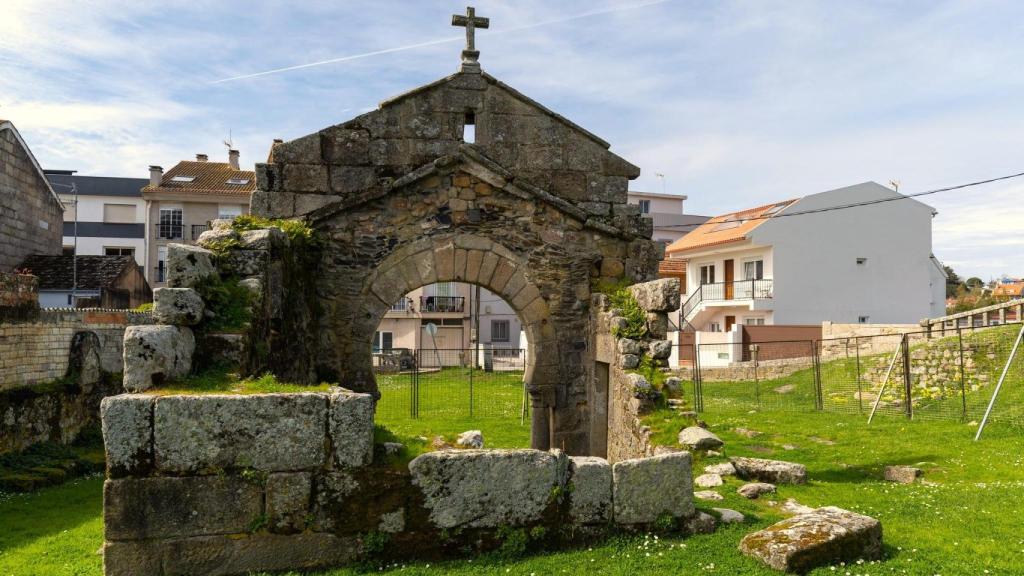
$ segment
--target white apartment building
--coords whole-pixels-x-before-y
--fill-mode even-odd
[[[118,256],[130,254],[141,267],[145,261],[146,234],[145,225],[145,206],[141,190],[149,181],[138,178],[105,177],[76,175],[73,170],[45,170],[46,176],[64,205],[62,246],[65,254]]]
[[[669,243],[676,241],[708,219],[708,217],[688,214],[684,214],[684,202],[689,198],[685,195],[630,191],[628,195],[628,202],[638,206],[640,213],[652,219],[654,227],[652,239]]]
[[[829,321],[840,323],[915,323],[924,318],[943,315],[945,302],[945,274],[932,252],[932,220],[935,209],[871,181],[856,185],[715,217],[667,248],[666,257],[674,263],[685,262],[686,285],[679,325],[696,331],[705,343],[728,337],[708,335],[737,332],[741,324],[809,325]],[[883,201],[841,210],[828,210],[845,204]],[[793,213],[823,210],[827,211],[798,215]]]

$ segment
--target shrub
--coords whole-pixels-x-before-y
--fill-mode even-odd
[[[222,279],[215,275],[196,287],[206,306],[214,315],[202,324],[203,329],[211,332],[237,330],[244,328],[251,318],[252,294],[248,289],[240,285],[236,278]]]
[[[153,302],[149,302],[138,305],[133,311],[140,312],[150,312],[153,310],[154,304]]]

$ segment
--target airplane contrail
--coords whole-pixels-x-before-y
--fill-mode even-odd
[[[402,46],[384,49],[358,54],[273,69],[230,77],[212,81],[213,84],[217,84],[258,77],[330,64],[339,63],[391,53],[410,50],[462,40],[463,36],[459,35]],[[579,14],[508,28],[491,30],[490,35],[507,33],[519,31],[616,12],[641,8],[669,2],[673,0],[649,0],[649,1],[583,12]]]

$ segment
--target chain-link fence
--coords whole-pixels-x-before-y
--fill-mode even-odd
[[[448,420],[503,418],[525,420],[528,407],[523,380],[525,368],[525,351],[521,349],[487,348],[473,349],[431,349],[418,350],[398,349],[384,351],[375,355],[375,376],[381,397],[377,404],[377,420],[384,422],[417,418]]]
[[[680,363],[679,376],[692,382],[696,410],[757,409],[799,411],[821,411],[881,416],[900,416],[924,419],[980,421],[1005,370],[1004,382],[991,416],[993,420],[1024,424],[1024,346],[1008,364],[1021,324],[950,330],[943,335],[926,333],[894,334],[822,340],[763,342],[746,346],[738,343],[695,344],[675,353],[692,358],[692,362]]]

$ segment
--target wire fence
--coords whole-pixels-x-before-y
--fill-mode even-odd
[[[487,348],[475,349],[431,349],[414,350],[404,349],[388,350],[375,354],[374,363],[375,377],[381,397],[377,404],[377,419],[382,422],[418,419],[454,420],[477,419],[515,419],[526,422],[528,407],[523,380],[525,368],[525,351],[521,349]]]
[[[680,375],[692,383],[694,408],[699,411],[751,409],[845,413],[875,417],[898,416],[920,419],[980,421],[1005,370],[1005,379],[990,419],[1024,425],[1024,348],[1009,362],[1021,325],[1010,325],[950,330],[944,335],[926,332],[814,340],[763,342],[747,346],[737,343],[684,345],[676,352],[681,364]]]

